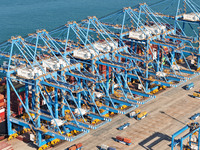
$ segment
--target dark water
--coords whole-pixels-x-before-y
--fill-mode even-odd
[[[32,33],[36,31],[36,29],[44,29],[51,30],[57,27],[67,23],[67,21],[71,21],[74,20],[78,21],[83,19],[89,16],[94,16],[101,17],[105,15],[120,9],[124,7],[133,6],[139,3],[147,2],[147,4],[151,4],[161,0],[0,0],[0,43],[8,39],[12,36],[19,35],[25,36],[29,33]],[[153,8],[153,9],[159,12],[163,10],[166,5],[170,5],[171,3],[167,2]],[[174,0],[176,3],[169,7],[174,9],[177,2],[177,0]],[[170,12],[169,13],[173,10],[171,9],[166,11]],[[193,0],[199,3],[199,0]],[[169,0],[167,1],[173,1]]]
[[[95,16],[100,17],[112,12],[120,9],[126,6],[132,6],[139,3],[145,1],[143,0],[86,0],[0,0],[0,42],[8,39],[14,35],[20,35],[24,36],[28,34],[28,33],[32,33],[36,31],[36,29],[44,29],[51,30],[57,27],[67,23],[67,21],[71,21],[74,20],[78,21],[83,19],[89,16]]]

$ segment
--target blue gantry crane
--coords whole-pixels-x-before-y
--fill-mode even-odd
[[[43,29],[29,35],[25,38],[17,36],[0,45],[0,55],[3,60],[1,63],[1,71],[6,74],[7,81],[7,114],[9,139],[15,138],[22,132],[30,131],[34,136],[33,140],[40,150],[44,149],[62,140],[72,141],[87,134],[91,129],[95,129],[111,121],[113,116],[130,112],[139,106],[139,104],[144,104],[155,98],[156,93],[167,87],[176,87],[199,74],[200,58],[200,48],[195,45],[199,45],[199,34],[196,33],[196,26],[199,26],[199,8],[194,2],[187,0],[177,1],[177,12],[173,15],[166,15],[153,11],[153,9],[145,3],[139,4],[134,8],[128,7],[112,14],[99,19],[95,16],[89,17],[79,22],[72,21],[50,32]],[[22,113],[16,115],[12,108],[12,101],[14,101],[11,90],[13,91],[22,106]],[[16,82],[25,87],[25,94],[22,96],[15,86]],[[195,34],[189,35],[186,30],[186,22]],[[182,4],[186,9],[188,6],[192,13],[187,14],[185,9],[183,14],[181,11]],[[172,147],[176,145],[173,141]],[[198,60],[195,62],[191,60]]]

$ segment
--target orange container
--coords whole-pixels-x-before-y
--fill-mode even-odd
[[[116,139],[120,141],[123,141],[123,138],[119,136],[116,136]]]
[[[131,140],[127,138],[124,138],[123,141],[127,143],[131,143]]]
[[[78,143],[77,145],[76,143],[76,147],[77,149],[81,147],[82,147],[82,143]]]
[[[4,95],[0,94],[0,102],[3,98],[4,101]]]
[[[5,107],[5,102],[0,102],[0,107]]]
[[[68,149],[71,150],[76,150],[76,146],[72,146]]]

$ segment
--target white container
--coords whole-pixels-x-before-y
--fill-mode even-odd
[[[17,75],[20,76],[24,77],[28,79],[33,79],[34,75],[34,73],[32,69],[24,68],[18,68],[17,71]]]
[[[35,135],[34,134],[30,134],[30,141],[35,141]]]
[[[91,57],[91,53],[87,51],[81,50],[74,50],[73,53],[73,57],[84,59],[90,59]]]
[[[108,52],[109,52],[114,49],[117,49],[117,44],[118,46],[117,42],[113,42],[109,41],[111,42],[106,42],[98,43],[100,42],[93,43],[94,48],[98,51],[103,53]]]
[[[142,84],[138,84],[138,89],[141,90],[143,88]]]
[[[114,88],[118,88],[119,86],[119,84],[114,84]]]
[[[144,40],[149,36],[145,34],[141,31],[130,31],[129,34],[128,38],[142,40]]]
[[[97,98],[101,98],[104,94],[100,92],[94,92]]]
[[[193,150],[198,150],[198,146],[193,144],[192,143],[191,148]]]
[[[199,21],[200,19],[199,20],[200,16],[200,13],[190,13],[188,14],[183,14],[183,20],[194,21]]]
[[[136,112],[134,111],[132,112],[130,112],[129,115],[131,116],[135,116],[136,114]]]
[[[58,63],[55,59],[46,59],[48,60],[43,60],[42,65],[44,68],[52,69],[53,70],[57,70],[59,68],[59,64]]]
[[[167,74],[163,72],[158,71],[157,73],[156,71],[156,76],[161,77],[165,77]]]
[[[1,108],[3,109],[0,109],[0,113],[1,113],[5,112],[5,108]]]
[[[103,150],[107,150],[108,148],[108,146],[103,144],[102,143],[101,148]]]
[[[82,115],[86,114],[88,111],[86,109],[78,108],[80,109],[76,108],[74,112],[76,113],[74,114],[80,115],[80,112],[81,112]],[[79,111],[79,110],[80,110],[80,111]]]
[[[43,75],[43,72],[46,72],[46,68],[43,68],[43,70],[38,66],[34,66],[33,72],[34,76],[39,76]]]
[[[56,126],[56,122],[58,126],[60,126],[64,124],[64,122],[60,119],[55,119],[55,122],[54,119],[52,119],[51,122],[52,125]]]
[[[166,30],[166,26],[162,25],[159,24],[159,25],[154,24],[153,26],[145,26],[146,29],[151,32],[151,33],[157,35],[155,34],[160,34]]]
[[[65,58],[65,59],[61,57],[59,58],[57,59],[59,59],[58,64],[58,65],[60,68],[61,70],[62,66],[65,67],[70,65],[70,58]]]
[[[181,67],[177,65],[172,65],[172,68],[175,70],[180,70]]]

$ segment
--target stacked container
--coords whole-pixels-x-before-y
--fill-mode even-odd
[[[5,121],[6,117],[6,103],[4,99],[4,95],[0,94],[0,123],[4,121]]]
[[[103,75],[103,73],[106,78],[106,66],[104,65],[99,65],[99,74]],[[110,66],[109,68],[109,77],[111,77],[111,72],[112,68]]]
[[[23,102],[24,104],[25,100],[25,90],[23,86],[21,86],[17,88],[18,94],[20,98],[20,99],[18,97],[14,91],[12,89],[11,91],[10,98],[11,112],[12,110],[14,114],[19,115],[23,114],[23,109],[24,109],[22,104],[20,100],[21,99]]]
[[[72,146],[69,148],[67,149],[70,150],[81,150],[83,146],[82,147],[82,143],[77,143],[79,144],[76,144]]]
[[[127,138],[119,137],[121,136],[116,136],[116,141],[122,143],[122,144],[131,145],[131,140]]]

